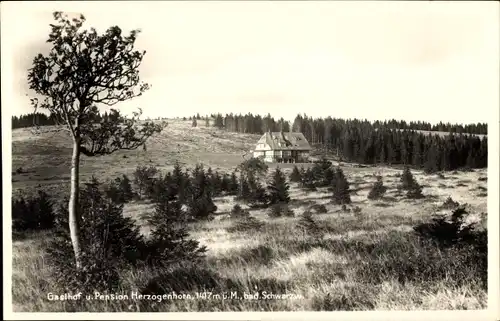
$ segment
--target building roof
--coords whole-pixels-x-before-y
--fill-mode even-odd
[[[266,132],[262,136],[257,143],[257,145],[261,144],[265,144],[269,145],[272,150],[297,150],[308,151],[312,149],[304,135],[300,132]],[[256,148],[257,151],[262,149]]]

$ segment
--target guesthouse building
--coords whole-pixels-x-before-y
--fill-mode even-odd
[[[261,157],[265,162],[274,163],[301,163],[308,162],[308,159],[311,147],[304,135],[299,132],[265,132],[257,143],[253,153],[253,157]]]

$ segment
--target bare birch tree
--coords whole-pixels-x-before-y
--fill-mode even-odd
[[[86,18],[82,15],[72,19],[61,12],[54,12],[53,16],[56,22],[50,25],[51,29],[47,42],[53,45],[48,55],[38,54],[34,59],[28,74],[29,87],[42,99],[32,98],[31,102],[35,110],[44,109],[56,118],[59,124],[70,133],[73,145],[69,205],[69,229],[75,256],[76,267],[81,269],[81,247],[79,233],[79,215],[77,214],[79,190],[79,168],[81,154],[91,157],[110,154],[119,150],[133,150],[143,145],[150,136],[161,131],[165,125],[148,122],[142,124],[139,120],[141,111],[134,113],[132,117],[126,117],[113,108],[106,119],[100,118],[98,106],[112,106],[140,95],[151,87],[147,84],[139,81],[139,70],[145,51],[140,52],[133,48],[139,30],[132,30],[129,35],[124,35],[118,26],[111,27],[100,36],[93,27],[88,30],[82,28]]]

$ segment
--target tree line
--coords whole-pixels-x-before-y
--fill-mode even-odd
[[[205,116],[214,119],[214,126],[231,131],[246,133],[262,134],[267,131],[290,131],[290,123],[282,118],[275,120],[269,113],[267,116],[255,115],[249,113],[244,115],[231,113],[224,116],[219,113]],[[466,134],[487,135],[487,123],[457,124],[446,123],[440,122],[436,124],[420,121],[408,121],[391,119],[383,121],[378,120],[371,122],[367,120],[359,121],[364,124],[368,124],[377,129],[381,128],[402,130],[421,131],[444,132],[459,134]],[[294,129],[297,124],[305,119],[309,121],[313,120],[310,116],[298,114],[293,123]],[[342,119],[328,117],[326,118],[316,118],[317,122],[337,121]],[[198,114],[188,119],[194,119],[198,120],[205,119]],[[358,119],[346,120],[347,124]]]
[[[34,113],[29,113],[18,116],[12,116],[12,129],[39,126],[52,126],[57,125],[61,122],[58,122],[58,118],[52,113],[48,115],[44,113],[36,112],[32,112]],[[98,112],[93,115],[93,121],[97,123],[101,123],[103,122],[107,123],[112,120],[113,111],[108,112],[106,111],[104,112]]]
[[[43,113],[36,112],[30,113],[18,116],[12,116],[12,129],[21,128],[31,127],[36,126],[51,126],[57,124],[56,118],[52,115],[47,115]]]
[[[439,122],[438,124],[431,124],[427,122],[417,121],[418,122],[413,121],[407,122],[403,120],[397,120],[393,119],[391,120],[382,122],[380,121],[375,121],[373,125],[377,128],[384,128],[399,129],[414,130],[431,131],[448,132],[462,134],[474,134],[487,135],[487,123],[459,124],[455,124]]]
[[[326,152],[332,152],[338,156],[340,160],[356,162],[364,164],[375,164],[406,165],[424,169],[430,172],[445,170],[453,170],[463,168],[482,168],[487,167],[487,136],[482,138],[473,134],[453,133],[444,136],[419,132],[415,128],[435,129],[458,128],[463,125],[448,125],[440,123],[434,127],[428,127],[427,123],[419,122],[377,121],[372,123],[366,120],[351,119],[325,118],[314,118],[299,114],[291,125],[282,119],[277,121],[269,115],[263,117],[249,113],[245,115],[226,114],[223,118],[222,114],[215,114],[213,126],[233,132],[261,134],[267,131],[287,131],[302,132],[308,141],[317,148]],[[475,127],[466,127],[471,128],[486,128],[486,124],[480,124]]]
[[[326,150],[335,152],[343,160],[356,162],[364,164],[377,164],[406,165],[424,169],[429,172],[445,170],[453,170],[461,168],[482,168],[487,167],[487,137],[480,138],[479,136],[467,134],[452,134],[443,136],[435,134],[428,134],[406,129],[401,130],[382,126],[378,127],[368,121],[335,119],[331,118],[321,119],[313,119],[309,117],[297,115],[291,129],[304,133],[309,142]]]

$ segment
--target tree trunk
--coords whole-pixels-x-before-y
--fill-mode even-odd
[[[73,146],[73,151],[71,163],[71,184],[70,188],[69,209],[69,225],[70,235],[75,256],[75,261],[77,269],[81,269],[81,255],[80,232],[80,225],[78,212],[79,196],[79,164],[80,156],[79,141],[75,138]]]

